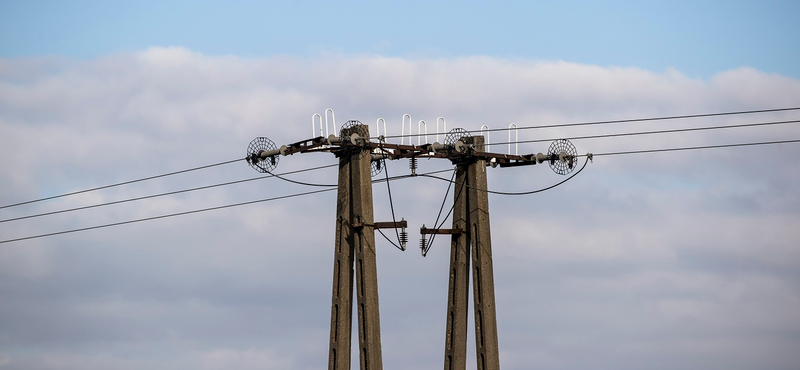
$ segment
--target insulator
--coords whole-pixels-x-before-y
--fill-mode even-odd
[[[420,241],[420,247],[423,255],[425,255],[425,251],[427,246],[426,234],[422,234]]]
[[[403,250],[405,250],[407,245],[408,237],[408,233],[404,230],[402,231],[401,231],[399,235],[401,248]]]
[[[415,157],[411,157],[410,160],[409,165],[411,170],[411,174],[415,176],[416,175],[417,163],[417,158]]]

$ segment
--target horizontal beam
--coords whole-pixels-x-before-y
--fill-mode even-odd
[[[462,234],[464,230],[456,229],[441,229],[443,228],[435,229],[430,229],[426,228],[423,226],[420,230],[420,234],[424,235],[429,234]]]
[[[375,222],[371,224],[361,223],[356,223],[351,226],[354,228],[371,227],[375,229],[401,228],[407,228],[407,221],[405,220],[395,222]]]
[[[392,160],[407,158],[434,158],[449,159],[454,161],[466,158],[482,159],[490,162],[493,166],[508,167],[539,164],[549,160],[553,160],[552,155],[539,154],[515,155],[476,151],[468,149],[464,153],[456,151],[452,145],[448,146],[440,144],[407,145],[365,141],[357,145],[341,140],[333,140],[337,137],[320,137],[304,140],[284,146],[276,150],[282,155],[289,155],[306,152],[319,151],[338,152],[349,146],[358,146],[364,149],[379,150],[375,157],[376,160],[386,158]]]

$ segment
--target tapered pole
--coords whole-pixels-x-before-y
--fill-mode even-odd
[[[468,165],[467,171],[468,195],[469,210],[468,211],[469,235],[471,247],[473,274],[473,292],[477,366],[477,370],[499,370],[499,351],[496,316],[491,242],[487,186],[486,161],[481,158]],[[476,136],[471,139],[476,151],[484,151],[484,137]]]
[[[499,350],[497,330],[489,216],[487,186],[486,161],[481,159],[472,159],[465,163],[457,165],[453,211],[453,230],[461,231],[452,235],[451,244],[450,267],[444,370],[466,370],[467,319],[468,309],[469,268],[472,264],[473,296],[477,366],[477,370],[499,370]],[[461,138],[467,145],[472,144],[475,151],[484,151],[484,140],[482,136]]]
[[[335,257],[329,362],[329,369],[341,370],[350,369],[350,347],[352,324],[352,298],[354,277],[357,303],[360,369],[365,370],[382,370],[382,361],[374,231],[374,220],[372,200],[371,165],[370,151],[365,149],[358,152],[342,154],[339,160],[339,186],[337,200],[337,228]],[[358,130],[362,133],[361,137],[368,137],[368,128],[364,125],[342,130],[342,136],[349,136],[351,130]]]
[[[353,235],[353,230],[351,226],[351,162],[349,158],[339,158],[339,166],[335,246],[333,278],[331,322],[329,352],[329,370],[349,370],[351,357],[352,307],[354,254]]]
[[[464,370],[466,366],[468,316],[469,303],[468,299],[469,289],[469,281],[470,251],[468,234],[465,232],[451,235],[450,269],[447,301],[448,299],[444,370]],[[467,189],[465,185],[467,173],[465,166],[457,166],[456,181],[454,193],[454,201],[452,229],[467,230],[468,220]]]

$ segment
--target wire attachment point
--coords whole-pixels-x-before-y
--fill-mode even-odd
[[[276,168],[279,159],[278,155],[286,150],[285,145],[278,149],[273,141],[266,137],[256,137],[248,146],[246,160],[250,166],[259,172],[264,173],[268,173],[272,171]]]
[[[575,167],[575,161],[577,158],[577,151],[574,145],[566,139],[560,139],[553,142],[550,146],[548,150],[549,165],[554,172],[561,175],[565,175],[573,171]]]

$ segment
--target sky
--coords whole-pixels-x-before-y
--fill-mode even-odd
[[[800,110],[700,118],[567,127],[533,128],[567,123],[800,107],[800,52],[797,2],[504,2],[500,5],[480,2],[184,2],[0,1],[0,206],[242,158],[252,139],[264,135],[279,145],[308,139],[312,115],[332,108],[337,127],[353,118],[371,126],[384,117],[390,136],[401,133],[401,116],[410,114],[414,135],[422,119],[432,134],[437,117],[445,117],[448,129],[460,127],[478,134],[483,124],[495,130],[518,124],[520,143],[520,153],[546,152],[552,138],[800,120]],[[501,365],[505,369],[795,369],[800,357],[800,193],[797,143],[624,155],[601,155],[612,152],[800,139],[797,122],[746,128],[572,140],[579,153],[596,153],[580,174],[553,189],[526,196],[489,195]],[[319,369],[327,363],[336,203],[334,191],[150,221],[14,242],[6,240],[294,194],[321,189],[267,178],[216,188],[15,221],[7,219],[258,177],[243,160],[225,165],[32,204],[0,208],[0,369]],[[432,225],[447,191],[446,182],[420,177],[390,182],[395,213],[409,221],[409,249],[403,252],[376,236],[383,360],[385,369],[436,368],[443,364],[449,250],[446,238],[438,238],[425,258],[417,249],[418,227]],[[546,165],[487,169],[490,190],[520,192],[545,188],[564,180]],[[332,154],[310,153],[280,158],[277,173],[337,164]],[[336,184],[336,169],[330,167],[287,176],[304,183]],[[391,220],[386,183],[373,185],[376,221]],[[487,137],[495,152],[506,153],[510,134],[496,130]],[[422,160],[418,172],[453,169],[447,161]],[[410,173],[406,159],[388,163],[389,177]],[[468,368],[475,369],[474,339],[468,342]]]

